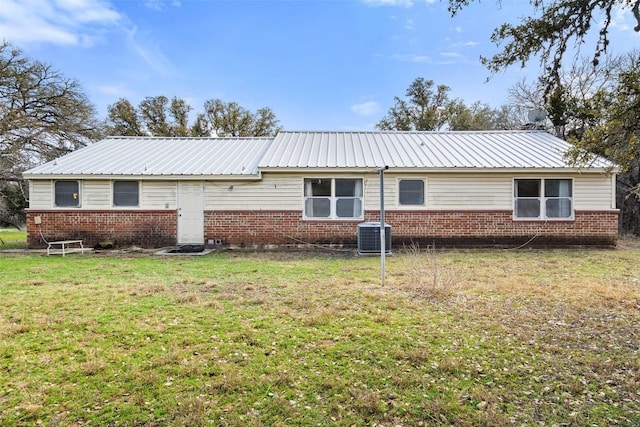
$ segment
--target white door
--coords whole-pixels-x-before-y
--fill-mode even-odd
[[[203,182],[178,182],[178,244],[204,244],[204,205]]]

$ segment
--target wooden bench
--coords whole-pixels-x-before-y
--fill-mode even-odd
[[[84,255],[84,248],[82,240],[65,240],[63,241],[54,241],[48,242],[47,253],[48,256],[52,254],[62,254],[63,257],[67,253],[80,252]],[[57,245],[61,248],[58,250],[54,249]],[[79,245],[79,247],[73,247],[75,245]],[[72,247],[69,247],[70,244]]]

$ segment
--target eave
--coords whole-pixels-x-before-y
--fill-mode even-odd
[[[261,173],[248,175],[248,174],[203,175],[181,174],[82,174],[23,174],[23,177],[28,180],[123,180],[168,181],[166,180],[187,181],[257,181],[261,180]]]
[[[529,174],[598,174],[619,173],[619,168],[587,168],[565,167],[436,167],[425,168],[415,167],[390,167],[386,173],[427,173],[431,174],[440,173],[506,173]],[[361,174],[378,173],[380,167],[274,167],[261,167],[261,173],[328,173]]]

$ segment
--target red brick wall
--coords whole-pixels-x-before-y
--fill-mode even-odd
[[[117,246],[163,247],[177,244],[177,212],[164,210],[91,210],[70,209],[66,210],[27,210],[27,239],[29,248],[47,247],[40,234],[41,233],[47,241],[73,239],[83,239],[85,246],[95,246],[100,240],[110,239],[115,241]],[[34,219],[38,215],[41,219],[40,226],[36,225]]]
[[[415,242],[422,246],[430,244],[463,246],[495,244],[519,245],[533,239],[530,243],[541,245],[589,244],[613,245],[617,242],[618,222],[618,211],[577,211],[573,221],[513,221],[511,211],[496,211],[386,211],[385,221],[392,226],[392,243],[394,247]],[[45,246],[39,230],[47,240],[83,239],[87,246],[94,246],[99,240],[114,239],[118,246],[135,245],[145,247],[161,247],[177,244],[177,212],[162,210],[70,210],[28,210],[27,215],[28,246],[33,248]],[[205,242],[219,240],[224,245],[242,246],[287,245],[302,243],[356,245],[358,220],[338,221],[303,220],[301,211],[205,211]],[[367,211],[365,221],[378,221],[378,211]],[[42,223],[39,228],[34,223],[34,216],[41,216]]]
[[[394,246],[415,242],[421,245],[435,243],[450,245],[522,244],[533,238],[532,243],[549,245],[556,244],[582,244],[613,245],[617,242],[618,224],[618,211],[579,211],[575,213],[575,221],[514,221],[511,211],[386,211],[384,221],[392,226],[392,241]],[[209,239],[221,240],[224,245],[250,246],[274,244],[278,245],[305,242],[323,244],[327,243],[353,245],[357,244],[357,225],[362,221],[327,221],[303,220],[301,211],[206,211],[205,216],[205,242]],[[379,215],[376,210],[365,213],[365,221],[379,221]]]

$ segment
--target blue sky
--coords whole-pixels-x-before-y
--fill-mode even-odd
[[[532,12],[529,2],[521,0],[485,1],[473,4],[452,18],[446,9],[448,3],[433,0],[9,0],[2,0],[0,10],[0,37],[24,50],[28,56],[51,64],[66,76],[77,79],[103,117],[108,106],[124,96],[136,105],[146,96],[162,95],[186,99],[193,108],[192,119],[206,100],[213,98],[236,102],[253,111],[264,106],[271,107],[286,130],[369,130],[385,115],[395,96],[403,96],[408,85],[418,76],[452,87],[450,95],[468,102],[481,101],[496,107],[508,102],[508,89],[524,77],[534,79],[539,67],[533,62],[523,69],[515,67],[492,77],[479,62],[479,55],[491,56],[498,49],[489,41],[492,30],[503,22],[516,23],[518,18]],[[640,36],[631,30],[633,23],[630,15],[617,15],[612,31],[613,43],[622,50],[640,46]]]

